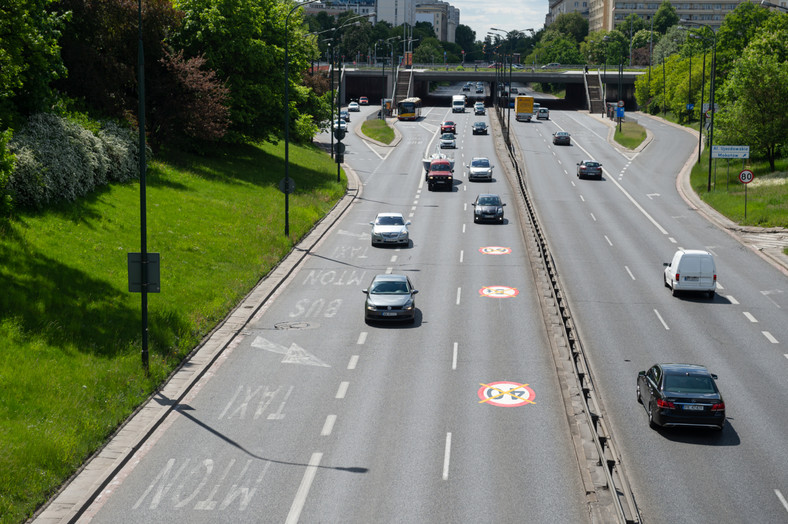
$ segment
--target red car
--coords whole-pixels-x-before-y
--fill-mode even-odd
[[[456,134],[456,124],[452,121],[445,121],[441,123],[441,134],[446,133],[451,133]]]
[[[362,105],[368,105],[369,103],[368,97],[364,96],[363,96],[359,98],[359,104]]]

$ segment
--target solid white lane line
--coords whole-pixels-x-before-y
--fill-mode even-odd
[[[776,338],[767,331],[762,331],[762,333],[770,342],[774,344],[778,344],[779,342]]]
[[[323,427],[321,431],[321,436],[330,436],[337,417],[337,415],[329,414],[326,419]]]
[[[456,305],[458,305],[460,304],[461,294],[461,288],[459,287],[458,286],[456,300]]]
[[[365,343],[368,333],[366,332],[361,332],[359,335],[357,342],[357,345],[361,345]]]
[[[775,489],[774,491],[778,499],[786,510],[787,512],[788,510],[788,502],[779,489]]]
[[[350,359],[347,368],[349,370],[354,370],[356,367],[359,359],[359,355],[352,355]]]
[[[658,309],[653,309],[654,312],[659,320],[662,324],[666,331],[670,329],[657,310]]]
[[[452,435],[449,431],[447,434],[445,447],[443,472],[442,476],[443,480],[447,480],[448,478],[449,467],[451,446],[451,439]]]
[[[464,254],[464,250],[462,250],[460,251],[460,255],[459,262],[462,263],[463,263]]]
[[[739,303],[733,296],[729,295],[725,297],[733,304],[736,305],[740,304]]]
[[[636,279],[633,274],[627,266],[625,266],[625,268],[632,280],[636,280]]]
[[[320,463],[322,459],[322,453],[314,452],[311,457],[305,472],[286,520],[286,524],[298,524],[301,512],[304,506],[310,489]]]
[[[757,323],[758,321],[751,313],[747,312],[743,312],[743,315],[749,320],[753,323]]]
[[[349,381],[345,381],[341,382],[338,388],[337,392],[335,396],[336,399],[341,399],[345,398],[349,385]]]
[[[456,370],[457,366],[458,352],[458,344],[456,341],[453,346],[453,347],[452,370]]]
[[[668,233],[638,202],[613,178],[611,177],[611,182],[613,182],[618,188],[631,202],[662,234],[667,235]]]

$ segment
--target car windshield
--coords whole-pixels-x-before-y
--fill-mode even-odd
[[[715,394],[716,392],[713,382],[713,380],[710,376],[700,375],[689,375],[685,374],[679,375],[673,375],[667,374],[664,378],[664,390],[674,393],[711,394]]]
[[[444,133],[441,138],[445,140],[454,140],[454,135],[451,133]]]
[[[384,225],[388,226],[395,225],[404,225],[404,219],[400,216],[379,216],[376,220],[376,225]]]
[[[565,137],[570,135],[566,132],[559,132],[558,131],[557,136]]]
[[[371,294],[409,294],[408,284],[404,281],[379,281],[372,284],[370,291]]]
[[[486,159],[474,159],[472,162],[472,167],[489,167],[489,160],[485,158]]]
[[[478,202],[480,205],[487,206],[496,206],[500,204],[500,200],[498,197],[494,196],[487,196],[483,197],[480,197]]]

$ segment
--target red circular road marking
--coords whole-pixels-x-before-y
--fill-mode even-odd
[[[498,381],[487,384],[480,384],[481,388],[478,391],[478,397],[481,399],[479,403],[485,403],[500,407],[517,407],[529,404],[534,404],[535,392],[529,385],[510,381]]]
[[[485,286],[479,290],[480,295],[485,297],[498,298],[508,298],[517,296],[520,292],[515,288],[504,286]]]
[[[487,246],[478,249],[482,254],[496,255],[512,254],[512,249],[507,247],[497,246]]]

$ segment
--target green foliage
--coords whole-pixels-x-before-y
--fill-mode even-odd
[[[678,53],[684,43],[687,39],[687,31],[679,26],[670,27],[661,39],[655,45],[653,51],[653,64],[661,64],[663,60],[672,55]]]
[[[459,24],[455,31],[455,41],[462,49],[466,51],[466,55],[474,50],[475,39],[476,33],[468,25]]]
[[[742,56],[733,63],[733,69],[721,90],[720,99],[725,103],[714,121],[720,132],[720,137],[725,143],[749,145],[756,155],[767,159],[774,171],[776,157],[782,147],[788,144],[788,16],[778,16],[766,21],[759,32],[744,51]]]
[[[443,49],[438,39],[433,36],[420,41],[418,46],[414,50],[413,57],[414,63],[429,64],[434,62],[441,63],[443,62]]]
[[[58,43],[66,16],[54,10],[55,0],[4,0],[0,5],[0,123],[7,125],[19,115],[25,116],[44,109],[54,100],[55,94],[52,90],[50,84],[53,80],[65,75],[66,71],[62,62]]]
[[[222,81],[226,82],[231,91],[230,100],[231,129],[238,134],[274,142],[283,136],[284,84],[288,81],[291,88],[299,84],[303,73],[308,67],[310,58],[315,56],[314,40],[306,38],[301,16],[303,9],[297,8],[288,16],[296,4],[275,0],[176,0],[175,7],[184,13],[183,23],[179,32],[171,36],[173,45],[183,47],[186,57],[204,55],[210,68],[216,71]],[[300,119],[301,107],[297,106],[289,117],[294,126]],[[284,54],[286,41],[288,49],[288,76],[285,80]]]
[[[0,221],[7,216],[11,210],[13,201],[8,188],[10,178],[15,166],[15,156],[9,151],[8,144],[13,135],[12,130],[8,129],[0,133]]]
[[[41,208],[60,200],[74,201],[111,182],[123,182],[136,177],[138,162],[138,145],[135,135],[131,130],[109,121],[97,135],[63,118],[50,114],[41,113],[32,116],[28,123],[17,132],[9,143],[9,150],[16,155],[16,165],[8,181],[7,190],[15,204],[32,208]]]
[[[583,41],[588,34],[588,20],[576,11],[569,13],[562,13],[558,15],[554,21],[549,27],[549,31],[555,31],[562,35],[570,38],[576,43]],[[575,62],[563,62],[566,63],[577,63]]]
[[[666,34],[669,28],[676,26],[679,21],[679,17],[674,6],[673,6],[669,0],[663,0],[653,17],[653,30],[662,34]]]
[[[577,45],[571,37],[556,33],[546,33],[545,36],[537,46],[537,50],[540,62],[545,63],[554,62],[564,64],[577,64],[584,63],[584,58],[578,49]]]
[[[754,3],[741,2],[734,10],[727,14],[717,33],[717,75],[722,79],[726,78],[733,66],[733,62],[740,57],[749,43],[760,31],[761,26],[768,18],[779,15]]]

